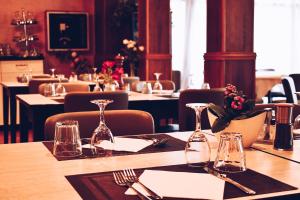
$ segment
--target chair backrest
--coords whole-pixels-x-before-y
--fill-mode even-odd
[[[285,94],[287,99],[286,102],[289,103],[293,103],[297,104],[298,103],[298,99],[296,93],[295,95],[296,90],[295,88],[295,84],[292,78],[288,76],[283,76],[285,77],[281,77],[283,78],[281,79]]]
[[[94,104],[90,102],[91,100],[100,99],[109,99],[113,100],[113,103],[109,104],[106,109],[109,110],[119,110],[128,109],[128,93],[127,93],[123,91],[116,91],[110,92],[106,91],[108,92],[75,92],[67,93],[64,100],[64,112],[69,112],[92,111],[100,109]]]
[[[172,73],[172,80],[175,84],[175,91],[178,91],[181,87],[181,72],[176,70],[173,70]]]
[[[33,73],[32,78],[51,78],[51,75],[49,74],[34,74]]]
[[[39,86],[44,83],[55,83],[59,81],[58,79],[52,78],[34,78],[29,81],[29,93],[33,94],[38,93],[39,93]]]
[[[70,92],[89,92],[90,88],[88,84],[86,84],[78,82],[69,82],[67,83],[61,83],[61,84],[65,89],[67,93]],[[41,95],[42,93],[43,95],[44,91],[45,86],[49,83],[44,83],[40,85],[39,84],[39,88],[38,90]]]
[[[138,110],[109,110],[104,112],[106,126],[112,131],[113,136],[127,135],[144,134],[150,134],[154,133],[154,123],[153,118],[151,114],[147,112]],[[44,135],[46,140],[53,140],[55,131],[55,126],[56,122],[60,121],[69,120],[76,120],[79,122],[80,138],[87,138],[91,137],[94,130],[99,124],[99,111],[86,111],[84,112],[77,112],[63,113],[51,116],[45,122],[45,126]]]
[[[143,87],[143,84],[146,82],[151,83],[152,89],[155,82],[155,80],[150,80],[148,81],[138,81],[133,83],[132,86],[132,91],[140,92]],[[169,80],[160,80],[160,82],[162,85],[163,90],[171,90],[175,91],[175,83],[173,81]]]
[[[190,131],[195,130],[195,126],[196,120],[195,115],[195,111],[190,108],[187,108],[186,105],[188,103],[213,103],[217,105],[223,106],[224,102],[224,93],[225,89],[223,88],[217,88],[215,89],[187,89],[180,92],[179,101],[179,108],[178,112],[179,126],[180,131]],[[207,111],[206,109],[202,112],[201,117],[201,123],[202,129],[208,129],[211,127],[210,126],[207,115]]]
[[[300,91],[300,74],[292,74],[288,75],[293,79],[295,85],[296,91]]]

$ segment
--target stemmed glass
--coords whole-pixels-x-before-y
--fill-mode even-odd
[[[100,113],[100,116],[99,125],[93,132],[93,134],[91,138],[91,146],[92,152],[94,155],[101,156],[111,156],[114,143],[114,138],[110,129],[106,126],[104,116],[104,112],[105,108],[108,104],[113,102],[113,100],[104,99],[101,99],[97,100],[92,100],[91,103],[98,105]]]
[[[156,79],[155,84],[154,82],[153,90],[161,91],[163,89],[162,85],[159,81],[159,79],[162,74],[163,73],[154,73],[154,75]]]
[[[54,78],[55,78],[55,70],[57,69],[54,68],[52,68],[50,69],[51,73],[51,77]]]
[[[64,77],[64,75],[62,74],[58,74],[60,75],[57,75],[59,81],[55,90],[55,93],[58,95],[63,95],[67,92],[66,91],[64,87],[61,83],[61,82]]]
[[[201,114],[203,110],[207,107],[207,103],[190,103],[185,105],[190,108],[191,108],[195,111],[196,117],[196,126],[195,130],[189,138],[186,145],[185,150],[185,155],[187,164],[192,167],[204,167],[208,165],[210,160],[210,146],[207,139],[201,129]]]

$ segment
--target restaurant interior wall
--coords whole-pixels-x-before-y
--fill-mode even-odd
[[[34,46],[37,47],[38,51],[44,55],[45,62],[44,69],[44,73],[50,73],[49,68],[56,68],[58,73],[63,73],[69,75],[71,71],[70,62],[72,61],[61,59],[65,57],[66,52],[62,53],[51,53],[46,51],[46,43],[47,39],[46,32],[46,28],[45,11],[75,11],[88,12],[89,16],[90,24],[90,50],[82,53],[91,63],[93,63],[95,51],[94,25],[94,18],[95,12],[94,10],[95,0],[74,0],[70,1],[60,0],[45,0],[38,2],[39,1],[19,0],[0,0],[0,12],[0,28],[1,32],[0,37],[0,43],[8,43],[12,47],[13,51],[18,51],[19,49],[13,41],[13,36],[15,36],[16,32],[20,32],[19,27],[15,27],[10,24],[12,20],[16,11],[21,11],[22,7],[26,11],[32,12],[34,17],[37,19],[38,23],[37,25],[30,27],[30,31],[38,36],[39,40],[34,42]]]

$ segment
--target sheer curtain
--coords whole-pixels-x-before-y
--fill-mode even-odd
[[[256,69],[270,68],[274,68],[276,72],[281,74],[300,73],[300,0],[255,0],[254,30],[254,50],[257,54],[256,65]]]
[[[206,0],[171,0],[172,24],[172,66],[173,70],[177,70],[181,71],[181,88],[200,88],[203,82],[204,78],[204,72],[203,74],[204,66],[204,61],[203,56],[206,50]]]

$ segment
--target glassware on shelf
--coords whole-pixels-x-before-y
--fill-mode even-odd
[[[196,119],[196,126],[195,130],[189,138],[186,144],[185,151],[185,156],[187,164],[192,167],[204,167],[208,165],[210,161],[210,154],[211,152],[209,143],[204,133],[202,132],[201,127],[201,114],[203,110],[203,109],[207,107],[207,103],[190,103],[185,105],[190,108],[191,108],[195,111]]]
[[[228,132],[224,132],[220,134],[220,141],[217,153],[217,156],[214,162],[214,163],[213,167],[218,171],[228,173],[233,173],[242,172],[246,170],[246,161],[242,143],[242,137],[241,133]]]
[[[154,73],[154,75],[156,79],[156,80],[153,86],[153,90],[158,91],[164,90],[163,89],[163,87],[159,80],[159,79],[162,74],[163,73]]]
[[[91,103],[98,105],[100,113],[99,125],[93,132],[91,139],[91,149],[93,154],[99,156],[111,156],[112,154],[112,150],[107,150],[109,149],[113,149],[112,147],[114,144],[114,138],[110,129],[106,126],[104,116],[104,111],[107,105],[113,102],[113,100],[104,99],[101,99],[97,100],[92,100]],[[104,147],[108,147],[107,149]]]

